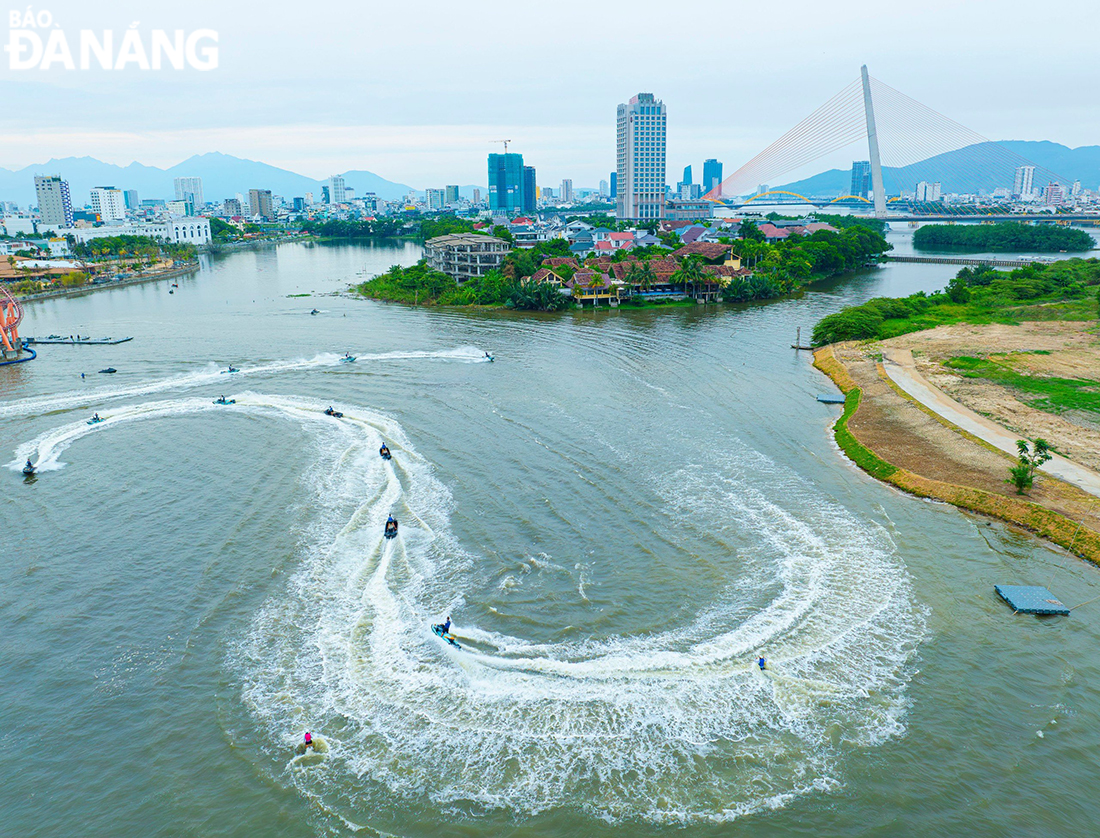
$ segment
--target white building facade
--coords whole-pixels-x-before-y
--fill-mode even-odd
[[[667,112],[664,103],[649,93],[640,93],[617,108],[616,214],[618,218],[647,220],[664,218],[666,183],[666,140]]]
[[[94,187],[91,191],[91,205],[94,212],[106,223],[125,220],[125,204],[123,192],[115,187]]]
[[[211,243],[210,219],[202,217],[180,217],[157,222],[124,224],[101,227],[77,228],[67,233],[80,243],[100,238],[124,235],[146,237],[174,243],[185,243],[199,246]]]
[[[194,208],[201,209],[205,204],[203,193],[202,179],[199,177],[179,177],[174,179],[174,188],[176,200],[186,201],[189,200]]]

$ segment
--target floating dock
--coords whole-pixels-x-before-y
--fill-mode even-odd
[[[1045,615],[1069,615],[1071,610],[1059,600],[1044,586],[1025,586],[995,585],[995,592],[1017,613]]]
[[[116,345],[133,340],[133,336],[115,339],[108,337],[102,338],[49,336],[45,338],[24,338],[25,343],[30,344],[47,345]]]
[[[844,404],[846,400],[845,395],[831,394],[821,394],[816,397],[817,401],[826,404]]]

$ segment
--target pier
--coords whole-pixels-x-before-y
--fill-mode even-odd
[[[890,255],[886,257],[888,261],[893,262],[958,265],[971,266],[1010,267],[1017,268],[1037,264],[1045,265],[1050,263],[1049,261],[1035,258],[1019,259],[999,259],[987,257],[916,256],[898,256]]]
[[[24,337],[24,344],[51,345],[116,345],[133,340],[132,336],[120,338],[114,338],[108,337],[100,338],[82,337],[78,335],[66,337],[53,335],[44,338]]]

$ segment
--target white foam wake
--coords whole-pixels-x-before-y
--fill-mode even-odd
[[[669,631],[549,645],[461,624],[461,595],[477,557],[463,551],[449,529],[453,500],[395,421],[364,408],[347,407],[343,421],[322,416],[323,404],[294,397],[244,392],[231,407],[214,406],[206,399],[176,399],[110,409],[106,423],[64,425],[18,447],[13,466],[36,454],[42,470],[61,468],[60,454],[88,434],[173,414],[218,411],[260,412],[296,421],[333,449],[315,488],[317,515],[300,568],[285,591],[265,605],[230,658],[241,680],[243,700],[277,754],[286,749],[288,732],[308,728],[322,733],[332,746],[323,771],[291,770],[291,780],[341,818],[360,824],[424,803],[469,815],[504,809],[520,817],[557,807],[578,808],[597,818],[679,823],[730,819],[842,784],[845,753],[902,734],[911,661],[924,632],[924,617],[885,532],[814,496],[812,486],[754,453],[731,455],[669,475],[661,491],[678,513],[738,532],[745,545],[744,573],[690,619]],[[463,651],[443,645],[429,630],[431,621],[456,609]],[[401,536],[392,542],[380,538],[385,517],[392,513],[401,521]],[[396,455],[388,464],[376,455],[384,438]],[[765,653],[771,669],[762,673],[753,663]]]

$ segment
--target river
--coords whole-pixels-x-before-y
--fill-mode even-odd
[[[0,439],[10,466],[0,509],[1,741],[8,756],[0,784],[6,831],[23,836],[179,835],[648,836],[669,829],[693,836],[1086,834],[1100,818],[1091,770],[1100,740],[1100,707],[1092,686],[1100,676],[1100,604],[1054,620],[1013,615],[993,594],[994,583],[1047,584],[1071,606],[1100,595],[1097,570],[1006,527],[901,494],[858,471],[839,454],[827,429],[839,411],[813,399],[833,386],[788,345],[823,315],[873,296],[939,289],[955,271],[950,266],[897,264],[824,283],[793,299],[737,307],[532,314],[413,309],[338,296],[348,283],[418,257],[416,246],[288,245],[209,258],[174,291],[156,283],[28,305],[24,334],[134,335],[119,347],[41,347],[37,361],[0,369]],[[428,627],[451,614],[462,650],[444,646]],[[295,756],[304,730],[318,735],[325,753]],[[387,514],[401,521],[397,540],[380,538]],[[41,472],[25,481],[17,468],[30,455]],[[395,455],[388,464],[376,455],[383,439]]]

